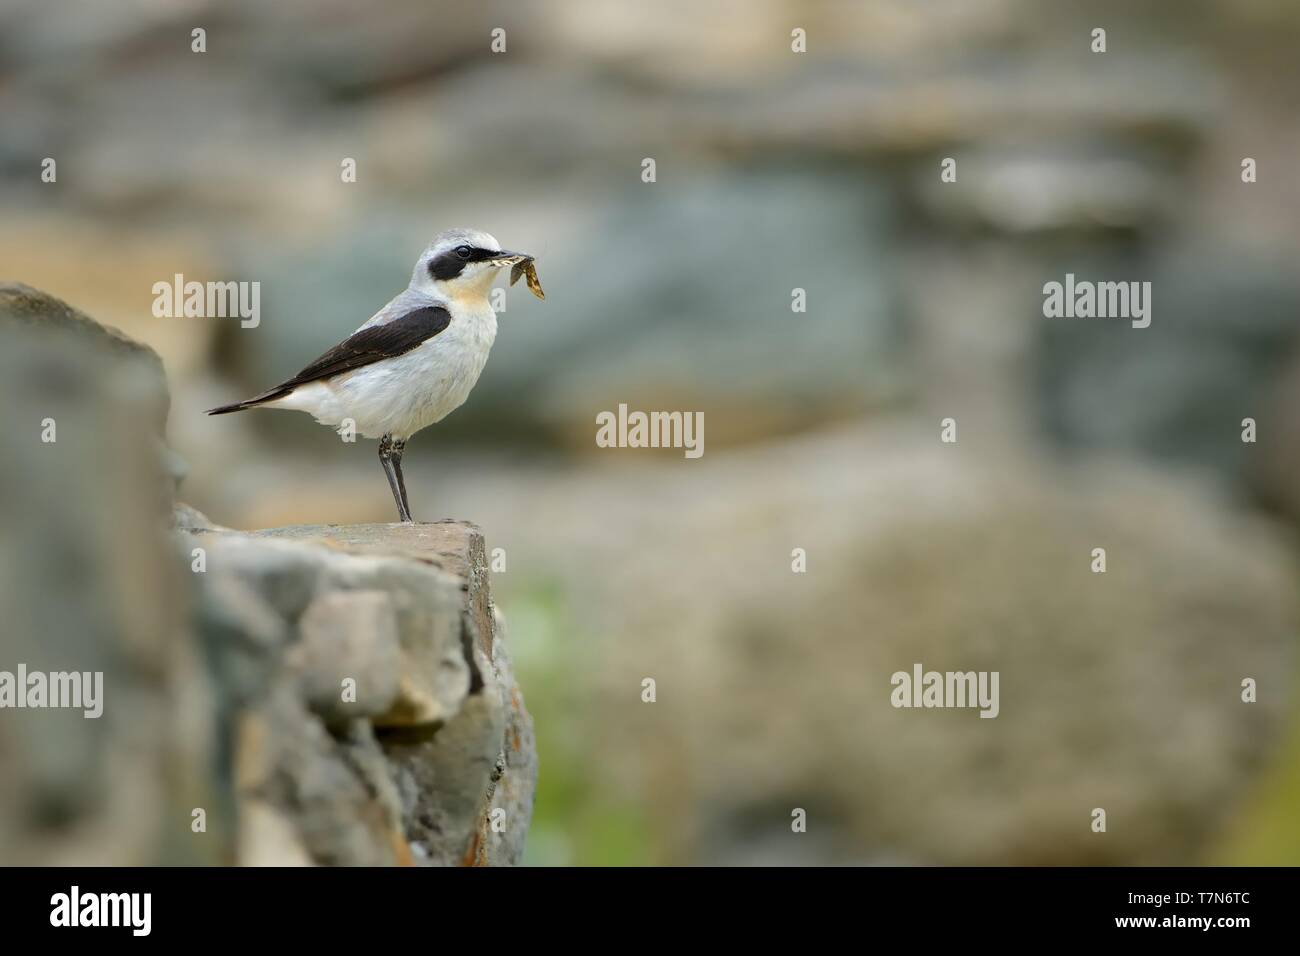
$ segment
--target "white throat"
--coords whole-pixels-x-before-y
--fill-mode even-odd
[[[485,268],[472,276],[443,281],[435,280],[431,283],[435,295],[448,301],[456,303],[470,310],[476,311],[488,305],[488,295],[499,271],[495,268]]]

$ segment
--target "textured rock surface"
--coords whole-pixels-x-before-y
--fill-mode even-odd
[[[442,522],[416,525],[304,526],[247,533],[219,530],[182,531],[185,549],[203,548],[207,571],[196,576],[201,590],[217,592],[199,623],[221,672],[232,676],[222,684],[240,718],[234,749],[240,805],[255,808],[243,821],[282,834],[274,853],[248,832],[241,838],[241,862],[291,862],[297,858],[337,864],[513,864],[521,860],[536,774],[530,722],[512,673],[488,587],[482,534],[470,524]],[[245,602],[219,595],[239,590],[248,596]]]

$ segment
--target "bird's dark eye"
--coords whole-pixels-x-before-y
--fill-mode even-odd
[[[457,257],[462,260],[467,260],[470,258],[472,251],[471,247],[467,245],[461,245],[454,250]]]

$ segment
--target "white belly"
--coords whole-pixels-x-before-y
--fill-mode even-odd
[[[489,308],[485,312],[456,315],[446,330],[399,357],[383,360],[321,382],[310,383],[268,406],[308,411],[320,423],[342,428],[351,419],[359,435],[373,439],[388,434],[404,439],[437,422],[464,403],[482,371],[496,335],[496,318]]]

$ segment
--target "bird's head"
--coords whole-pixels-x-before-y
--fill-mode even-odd
[[[494,236],[477,230],[457,228],[442,232],[430,243],[418,260],[412,277],[411,286],[450,300],[465,300],[485,297],[500,270],[532,257],[525,254],[502,249]]]

